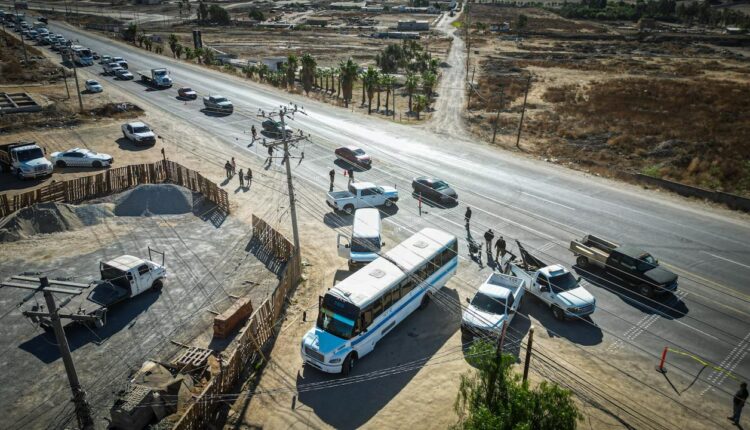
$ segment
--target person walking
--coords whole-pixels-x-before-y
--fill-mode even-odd
[[[231,159],[231,164],[232,174],[233,176],[236,172],[236,164],[235,159],[233,156]]]
[[[256,140],[257,136],[257,131],[254,125],[252,125],[251,128],[251,132],[253,140],[254,141]]]
[[[492,242],[494,238],[494,233],[492,229],[488,229],[488,231],[484,233],[484,238],[486,242],[486,247],[488,258],[489,259],[491,259]]]
[[[740,389],[736,392],[733,398],[733,415],[727,418],[735,424],[735,425],[739,426],[741,414],[743,408],[748,398],[748,391],[746,382],[742,382],[740,385]]]
[[[349,179],[349,184],[351,184],[354,180],[354,170],[351,168],[350,167],[347,171]]]
[[[268,148],[268,157],[266,161],[267,162],[269,166],[272,162],[273,152],[273,148],[274,147],[270,146]]]
[[[469,207],[467,207],[467,209],[465,213],[465,222],[467,230],[469,229],[470,221],[472,214],[471,208]]]
[[[496,260],[499,261],[499,259],[503,257],[506,252],[506,243],[503,237],[501,235],[495,244],[496,254]]]
[[[244,182],[244,176],[243,171],[241,168],[239,171],[239,180],[240,188],[244,188],[245,187]]]
[[[226,171],[226,174],[228,179],[231,178],[231,165],[229,161],[227,161],[224,166]]]
[[[329,191],[333,191],[335,175],[335,171],[336,170],[332,169],[329,171],[330,183]]]

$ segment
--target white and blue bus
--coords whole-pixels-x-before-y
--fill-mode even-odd
[[[374,349],[377,342],[415,310],[427,305],[429,298],[427,293],[442,288],[455,273],[458,265],[457,240],[455,236],[437,229],[425,228],[373,261],[332,288],[324,296],[319,298],[319,311],[316,325],[306,333],[301,343],[301,354],[304,363],[324,372],[348,375],[356,362]]]

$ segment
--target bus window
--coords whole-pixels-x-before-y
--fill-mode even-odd
[[[377,318],[383,311],[383,307],[382,303],[380,299],[378,299],[373,303],[372,307],[373,319]]]
[[[383,309],[384,311],[388,309],[391,306],[392,302],[392,293],[389,291],[383,295],[382,301]]]
[[[400,288],[396,288],[392,291],[393,299],[392,297],[393,303],[396,303],[402,297],[401,294],[401,290]]]

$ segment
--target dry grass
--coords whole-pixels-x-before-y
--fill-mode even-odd
[[[56,80],[60,73],[59,68],[44,58],[42,52],[35,47],[27,43],[26,46],[26,55],[29,59],[29,63],[25,65],[25,58],[21,41],[17,38],[11,35],[5,37],[0,39],[0,83],[5,84],[13,84],[39,82]]]
[[[554,111],[538,115],[529,124],[528,130],[538,136],[551,138],[544,151],[550,156],[579,160],[583,159],[616,169],[626,167],[700,186],[744,194],[750,194],[750,165],[747,161],[750,147],[747,137],[750,133],[750,84],[713,80],[683,80],[630,78],[591,83],[587,86],[571,85],[548,89],[543,99],[554,105]]]

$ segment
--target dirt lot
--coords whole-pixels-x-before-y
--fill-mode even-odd
[[[750,50],[718,46],[732,41],[707,38],[694,39],[686,34],[639,35],[634,29],[624,29],[623,24],[608,25],[563,19],[549,12],[536,9],[514,9],[477,5],[472,10],[473,20],[485,23],[511,22],[511,32],[492,34],[488,31],[474,30],[477,92],[470,102],[469,124],[474,133],[487,140],[491,139],[496,109],[501,107],[498,125],[498,144],[514,148],[527,77],[531,79],[521,148],[544,158],[596,173],[606,175],[618,170],[635,171],[703,187],[750,196],[750,164],[736,161],[750,150],[744,137],[748,132],[750,107],[747,103]],[[529,17],[520,43],[512,27],[521,12]],[[504,99],[501,106],[498,87],[504,87]]]

